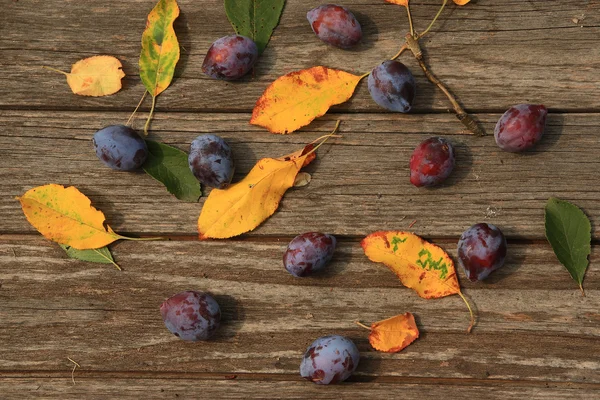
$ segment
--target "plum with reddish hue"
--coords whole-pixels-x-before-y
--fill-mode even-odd
[[[198,291],[184,291],[173,296],[166,300],[160,307],[161,314],[164,322],[168,330],[176,336],[183,340],[190,341],[196,341],[207,340],[213,336],[220,325],[221,315],[220,307],[213,297],[205,293]]]
[[[230,147],[221,137],[214,135],[202,135],[197,137],[192,141],[188,157],[188,161],[190,169],[196,178],[202,183],[207,186],[223,189],[231,182],[234,172],[234,163],[232,151]]]
[[[416,94],[416,82],[410,70],[402,63],[397,61],[387,60],[373,69],[368,78],[368,87],[371,97],[378,105],[391,111],[406,113],[410,111]]]
[[[346,49],[350,48],[359,43],[362,37],[362,29],[356,17],[346,8],[335,4],[327,4],[314,8],[307,13],[307,18],[315,34],[324,42],[339,48]]]
[[[356,369],[360,359],[360,354],[355,344],[349,339],[343,336],[337,335],[331,335],[318,338],[307,348],[300,366],[300,373],[302,377],[317,384],[333,384],[341,382],[349,378]]]
[[[499,228],[491,224],[484,223],[480,223],[472,226],[462,234],[458,243],[458,259],[466,274],[467,278],[474,282],[478,280],[480,281],[486,278],[490,273],[504,265],[507,251],[507,243],[505,237]]]
[[[93,138],[93,143],[97,157],[106,165],[113,169],[121,171],[132,171],[140,168],[146,160],[148,153],[147,147],[144,139],[137,134],[135,130],[127,126],[121,125],[112,125],[104,128],[96,132]]]
[[[332,258],[336,245],[336,238],[332,235],[315,232],[309,232],[297,236],[290,242],[283,257],[283,262],[285,267],[288,272],[297,277],[303,277],[323,269]]]
[[[420,143],[415,149],[410,160],[410,180],[412,184],[418,187],[426,187],[436,185],[442,182],[449,177],[455,165],[455,156],[453,147],[449,141],[439,137],[432,137]]]
[[[228,80],[236,80],[247,74],[253,67],[258,57],[258,49],[254,41],[247,37],[239,35],[231,35],[220,38],[213,43],[206,54],[202,67],[202,71],[207,75],[215,79]]]
[[[547,114],[547,109],[544,105],[524,104],[519,104],[508,109],[499,120],[495,128],[494,134],[497,145],[503,150],[509,152],[520,152],[531,148],[540,141],[543,135],[545,127]]]

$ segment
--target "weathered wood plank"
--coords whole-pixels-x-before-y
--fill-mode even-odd
[[[318,336],[335,333],[348,335],[355,340],[363,355],[357,376],[382,376],[516,380],[600,383],[600,365],[594,351],[599,337],[600,275],[593,267],[584,281],[588,296],[584,298],[546,245],[510,245],[508,265],[485,284],[467,283],[459,271],[466,295],[476,304],[480,321],[471,336],[465,333],[469,315],[458,296],[425,301],[401,285],[386,267],[368,262],[357,242],[342,242],[333,262],[324,274],[304,279],[293,278],[282,269],[281,256],[286,243],[254,241],[202,242],[191,241],[124,243],[113,246],[113,254],[126,271],[120,272],[110,266],[89,264],[67,259],[57,246],[42,239],[25,236],[5,236],[0,239],[1,290],[0,370],[65,371],[67,355],[91,371],[172,371],[228,373],[296,373],[302,352]],[[211,291],[223,307],[223,326],[214,341],[187,345],[166,331],[157,308],[165,298],[178,291],[191,288]],[[371,322],[410,310],[417,316],[422,335],[418,341],[399,354],[383,354],[370,349],[366,331],[355,326],[353,321]],[[453,254],[454,242],[440,244]],[[598,258],[597,247],[591,257]]]
[[[186,399],[197,398],[201,392],[203,398],[216,399],[263,399],[267,398],[288,399],[339,399],[368,398],[372,399],[391,398],[413,399],[434,398],[503,399],[511,398],[528,399],[573,399],[590,398],[600,394],[596,387],[571,385],[525,386],[507,386],[495,387],[485,382],[478,384],[446,385],[422,383],[408,383],[404,384],[384,383],[354,382],[331,386],[320,386],[298,381],[283,381],[277,382],[267,381],[211,380],[167,378],[151,378],[143,379],[116,377],[111,379],[80,377],[83,373],[79,369],[75,374],[76,384],[72,383],[70,376],[54,378],[41,377],[37,378],[17,377],[0,379],[0,389],[5,400],[37,399],[46,398],[103,400],[108,398],[131,399]]]
[[[599,159],[600,147],[597,136],[600,114],[550,114],[546,136],[537,148],[526,154],[512,154],[499,151],[492,136],[481,138],[463,134],[451,115],[416,115],[344,114],[336,116],[343,120],[341,131],[345,136],[319,149],[318,160],[308,167],[314,178],[307,187],[290,190],[285,196],[277,213],[255,231],[256,235],[290,235],[309,230],[321,230],[343,235],[364,235],[378,229],[403,229],[416,219],[415,232],[431,237],[456,237],[471,224],[485,220],[499,225],[509,237],[544,239],[543,207],[551,195],[572,201],[582,207],[592,219],[595,237],[600,233]],[[121,232],[195,235],[201,204],[180,203],[150,177],[140,173],[121,173],[110,170],[97,160],[90,142],[93,132],[104,125],[126,121],[127,113],[88,113],[5,111],[0,119],[0,178],[4,184],[0,196],[0,231],[7,233],[36,232],[25,219],[15,198],[32,187],[52,182],[75,185],[92,199],[94,205],[104,211],[111,226]],[[197,134],[214,133],[222,136],[232,145],[237,164],[236,181],[248,172],[259,158],[286,154],[332,129],[335,116],[326,117],[301,134],[283,136],[270,134],[248,124],[249,114],[217,114],[159,113],[153,126],[154,138],[186,149]],[[417,189],[408,182],[408,162],[414,146],[430,135],[447,135],[457,147],[457,169],[445,185],[433,190]],[[480,114],[479,117],[490,130],[498,118],[498,114]]]
[[[508,2],[497,0],[471,3],[464,7],[450,6],[425,42],[432,68],[462,100],[468,109],[499,112],[514,104],[527,101],[544,103],[551,108],[563,110],[600,111],[600,101],[597,71],[600,66],[600,3],[565,0],[558,5],[544,0]],[[71,109],[133,109],[143,93],[137,70],[141,34],[153,0],[67,2],[58,7],[55,3],[37,0],[8,2],[0,29],[0,107]],[[397,52],[407,27],[405,13],[400,7],[380,1],[349,0],[343,3],[356,13],[364,28],[364,41],[356,50],[344,51],[326,46],[316,38],[305,18],[306,11],[320,3],[308,0],[288,2],[281,21],[267,50],[258,62],[253,78],[249,77],[238,83],[214,82],[201,73],[202,59],[213,40],[232,33],[221,1],[179,0],[183,14],[176,26],[183,50],[176,81],[160,98],[159,109],[196,111],[219,110],[249,111],[268,84],[282,74],[320,64],[362,74]],[[61,76],[41,69],[42,65],[67,70],[76,60],[94,54],[113,54],[122,59],[127,76],[124,91],[107,98],[91,98],[72,95]],[[427,82],[412,57],[404,56],[402,60],[415,72],[418,84],[415,111],[444,111],[450,106],[439,90]],[[418,29],[423,30],[435,13],[440,2],[415,1],[412,8]],[[364,82],[352,102],[337,109],[383,112],[371,99]]]

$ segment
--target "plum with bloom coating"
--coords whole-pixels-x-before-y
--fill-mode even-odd
[[[166,300],[160,307],[160,311],[164,322],[168,330],[176,336],[185,341],[195,341],[208,340],[213,336],[220,325],[221,315],[220,307],[214,298],[204,292],[196,291],[185,291],[177,294]]]
[[[247,37],[239,35],[229,35],[216,40],[209,49],[205,57],[202,67],[202,71],[207,75],[213,78],[223,80],[236,80],[247,74],[253,67],[258,57],[258,49],[254,41]]]
[[[519,104],[508,109],[499,120],[495,128],[494,135],[497,145],[503,150],[509,152],[520,152],[531,148],[540,141],[543,135],[545,128],[547,113],[547,109],[544,105],[524,104]]]
[[[318,338],[308,347],[303,357],[300,367],[300,373],[302,377],[317,384],[333,384],[341,382],[349,378],[356,369],[360,359],[360,354],[355,344],[349,339],[343,336],[337,335],[331,335]]]
[[[359,43],[362,37],[362,32],[361,25],[353,14],[347,8],[334,4],[325,4],[310,10],[307,14],[307,18],[315,34],[324,42],[339,48],[346,49],[350,48]]]
[[[503,266],[505,261],[507,250],[507,243],[505,237],[499,228],[491,224],[483,223],[473,225],[462,234],[458,243],[458,259],[468,278],[472,281],[483,280],[492,272]]]
[[[455,165],[455,156],[453,147],[449,141],[439,137],[432,137],[420,143],[415,149],[410,160],[410,180],[412,184],[418,187],[427,186],[431,186],[439,184],[448,178],[452,171]]]
[[[135,130],[127,126],[121,125],[110,125],[96,132],[93,137],[93,143],[97,157],[106,165],[113,169],[121,171],[133,171],[138,169],[142,166],[146,159],[148,154],[147,146],[143,138],[138,135]]]
[[[332,259],[336,244],[336,238],[332,235],[315,232],[309,232],[297,236],[290,242],[283,258],[283,262],[286,270],[296,277],[302,277],[323,269],[328,262]]]
[[[406,113],[410,111],[416,94],[416,82],[410,70],[403,63],[396,61],[388,60],[375,67],[369,75],[368,80],[368,89],[372,98],[378,105],[391,111]]]

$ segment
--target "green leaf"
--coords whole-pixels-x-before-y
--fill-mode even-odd
[[[188,162],[188,155],[184,152],[176,148],[154,141],[146,140],[146,142],[149,154],[143,166],[145,172],[158,181],[164,184],[168,191],[181,200],[189,202],[197,202],[202,195],[200,183],[191,172]]]
[[[139,61],[140,73],[140,77],[148,92],[155,97],[168,87],[173,77],[175,66],[179,59],[180,55],[180,50],[178,41],[173,26],[174,21],[179,15],[179,9],[176,0],[159,0],[155,7],[148,16],[146,28],[142,36],[142,48]]]
[[[122,270],[119,266],[114,260],[110,251],[106,246],[101,248],[95,249],[79,250],[71,247],[67,245],[59,244],[63,249],[66,253],[69,258],[77,259],[83,261],[106,264],[113,264],[118,270]]]
[[[285,2],[285,0],[225,0],[225,8],[227,16],[237,34],[245,36],[254,40],[258,48],[259,54],[263,52],[269,41],[273,31],[278,24]]]
[[[579,285],[582,292],[584,294],[582,284],[587,267],[589,262],[588,257],[591,252],[591,225],[589,220],[582,210],[570,203],[556,198],[550,198],[545,209],[545,222],[546,236],[560,262],[566,267],[571,276]]]

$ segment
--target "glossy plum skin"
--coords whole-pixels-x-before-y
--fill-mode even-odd
[[[519,104],[508,109],[499,120],[495,128],[494,135],[497,145],[503,150],[509,152],[520,152],[531,148],[540,141],[543,135],[545,127],[547,114],[547,109],[544,105],[524,104]]]
[[[439,184],[449,177],[455,165],[455,154],[454,149],[450,142],[440,137],[432,137],[420,143],[415,149],[410,160],[410,180],[412,184],[418,187],[427,187]]]
[[[302,377],[317,384],[333,384],[341,382],[349,378],[356,369],[359,363],[360,358],[360,354],[355,344],[349,339],[343,336],[337,335],[331,335],[318,338],[308,347],[303,357],[300,367],[300,373]]]
[[[307,14],[307,18],[314,32],[321,40],[330,45],[344,49],[350,48],[358,44],[362,38],[362,30],[360,24],[354,15],[347,8],[334,4],[325,4],[310,10]]]
[[[207,186],[222,189],[228,186],[232,179],[235,167],[231,147],[221,137],[214,135],[201,135],[194,139],[191,144],[188,158],[188,162],[190,169],[196,178],[202,183]]]
[[[368,88],[372,98],[378,105],[391,111],[406,113],[411,110],[414,100],[416,92],[416,82],[410,70],[403,64],[397,61],[388,60],[374,68],[368,77]]]
[[[94,133],[93,143],[97,157],[106,165],[113,169],[121,171],[132,171],[140,168],[146,160],[148,153],[147,147],[145,141],[132,128],[122,125],[110,125]]]
[[[209,295],[205,293],[197,291],[185,291],[175,295],[164,301],[160,307],[160,311],[164,322],[168,330],[176,336],[185,341],[200,341],[210,339],[215,333],[220,325],[221,313],[218,303]]]
[[[253,40],[244,36],[238,35],[231,35],[220,38],[213,43],[206,54],[202,67],[202,71],[207,75],[215,79],[226,80],[236,80],[247,74],[253,67],[258,57],[258,48]]]
[[[315,232],[309,232],[297,236],[290,242],[283,257],[283,263],[286,270],[295,277],[303,277],[309,275],[322,269],[327,265],[332,258],[336,245],[336,238],[332,235]]]
[[[491,224],[484,223],[480,223],[472,226],[465,231],[461,236],[458,243],[458,257],[459,263],[463,268],[468,279],[474,282],[483,280],[493,271],[503,266],[505,261],[507,250],[507,243],[505,237],[499,228]]]

